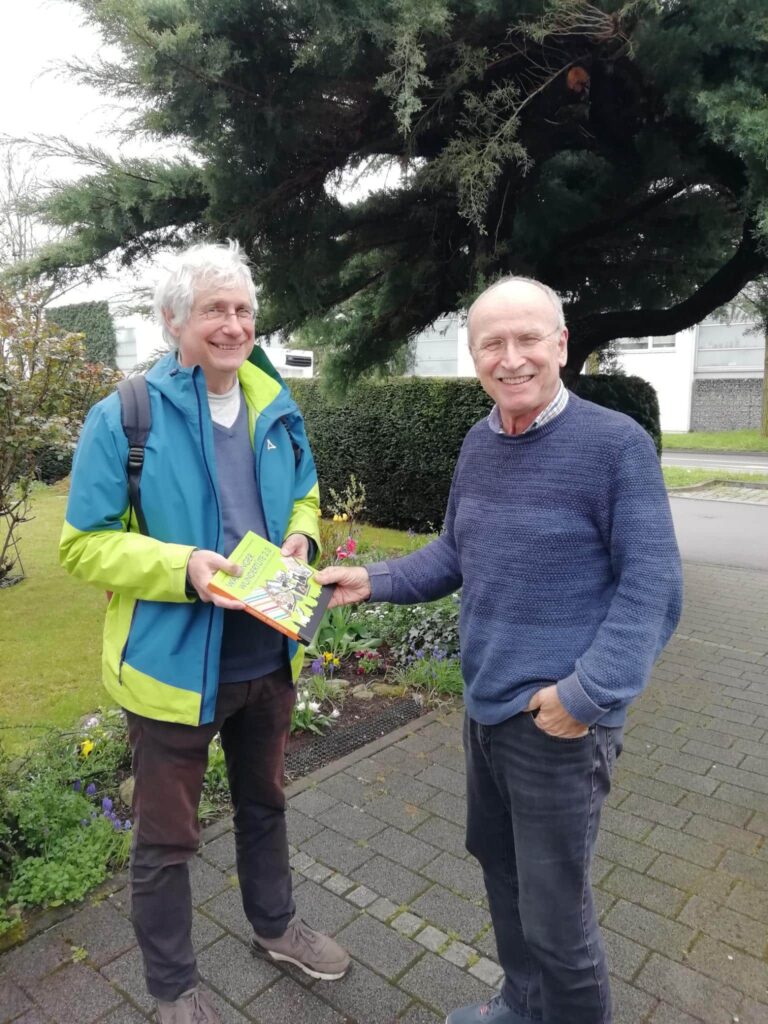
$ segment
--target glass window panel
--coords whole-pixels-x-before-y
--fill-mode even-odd
[[[720,350],[711,350],[699,351],[696,363],[697,369],[719,369],[760,370],[763,365],[763,349],[722,349]]]
[[[654,336],[651,340],[651,347],[655,349],[674,349],[676,336],[674,335],[670,335],[666,336]]]
[[[703,325],[699,326],[698,343],[699,350],[720,349],[759,348],[764,344],[759,332],[754,331],[755,324],[742,324],[724,325]]]
[[[649,346],[649,340],[646,336],[645,338],[628,338],[618,339],[615,344],[617,351],[628,351],[647,350]]]

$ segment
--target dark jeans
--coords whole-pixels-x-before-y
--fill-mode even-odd
[[[609,791],[611,769],[621,749],[621,729],[593,726],[582,739],[559,739],[545,734],[527,711],[495,726],[483,726],[465,717],[464,740],[467,768],[467,848],[482,866],[500,962],[505,974],[502,995],[520,1021],[548,1024],[612,1024],[612,1010],[605,954],[594,906],[589,875],[602,805]]]
[[[271,937],[282,935],[294,912],[286,830],[283,779],[284,753],[295,695],[287,668],[249,682],[224,684],[219,689],[215,718],[210,725],[194,727],[153,720],[127,712],[129,737],[133,754],[134,796],[134,843],[130,860],[132,919],[143,957],[148,992],[157,999],[172,1001],[199,982],[191,939],[192,907],[188,862],[198,848],[200,832],[197,815],[210,742],[219,731],[225,756],[233,806],[238,874],[245,914],[257,933]]]

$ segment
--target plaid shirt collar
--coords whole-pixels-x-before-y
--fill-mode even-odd
[[[522,433],[526,433],[544,425],[554,419],[564,411],[569,399],[569,393],[560,380],[558,392],[552,401]],[[505,433],[501,422],[501,418],[498,406],[495,404],[488,417],[488,422],[491,430],[496,433]]]

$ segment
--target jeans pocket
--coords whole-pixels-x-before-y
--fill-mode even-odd
[[[577,744],[582,743],[590,737],[591,733],[589,728],[583,735],[576,737],[563,737],[552,735],[546,731],[537,724],[536,718],[532,712],[522,712],[529,721],[531,728],[538,734],[553,743],[560,744]]]

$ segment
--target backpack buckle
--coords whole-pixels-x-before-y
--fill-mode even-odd
[[[129,448],[127,464],[129,469],[133,470],[142,468],[144,459],[144,448],[141,446],[132,446]]]

